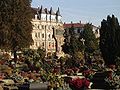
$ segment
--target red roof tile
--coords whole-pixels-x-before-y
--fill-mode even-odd
[[[64,28],[71,28],[73,26],[76,28],[83,28],[85,24],[77,23],[67,23],[69,24],[64,24]]]

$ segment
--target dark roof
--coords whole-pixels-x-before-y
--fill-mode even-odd
[[[58,6],[58,9],[56,13],[57,16],[61,16],[60,11]]]
[[[46,13],[46,14],[50,14],[50,13],[46,7],[44,10]]]
[[[71,28],[73,26],[75,28],[83,28],[85,24],[77,23],[67,23],[66,25],[66,22],[63,26],[65,27],[63,28]]]
[[[50,13],[51,15],[55,15],[55,14],[52,9],[52,6],[50,9]]]
[[[52,10],[52,6],[49,11],[47,8],[43,8],[42,5],[40,9],[39,7],[37,8],[33,8],[32,6],[32,10],[33,14],[37,14],[38,11],[41,15],[41,13],[46,14],[56,15],[57,12],[60,16],[60,12],[59,9],[56,13]]]
[[[33,14],[37,14],[38,8],[31,8]]]
[[[46,14],[45,9],[44,10],[42,6],[41,5],[40,12],[40,13],[45,14]]]

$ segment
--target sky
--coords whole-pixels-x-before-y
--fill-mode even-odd
[[[58,7],[60,8],[60,12],[62,16],[62,21],[68,23],[72,22],[70,21],[77,23],[81,21],[83,23],[92,23],[92,24],[97,26],[101,25],[101,22],[102,20],[107,18],[107,15],[112,15],[112,14],[116,16],[118,19],[119,21],[120,19],[120,0],[32,0],[31,6],[34,7],[39,7],[37,6],[41,7],[41,5],[45,8],[51,9],[49,8],[52,7],[55,12],[58,8]]]

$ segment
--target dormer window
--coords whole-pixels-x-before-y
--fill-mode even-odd
[[[37,20],[37,13],[35,16],[35,20]]]

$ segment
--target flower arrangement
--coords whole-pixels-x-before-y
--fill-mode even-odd
[[[72,79],[69,83],[71,89],[74,90],[87,89],[88,89],[90,84],[89,80],[88,80],[85,78],[82,79],[78,78],[74,78],[76,79]]]

